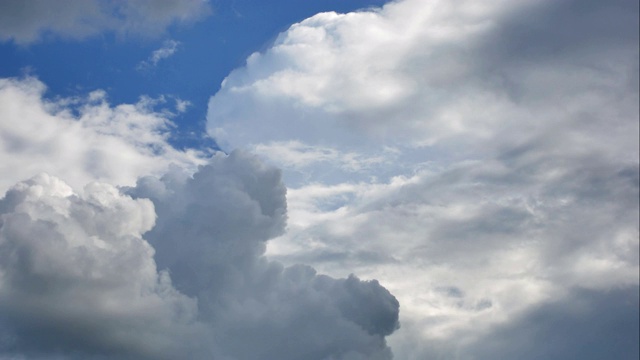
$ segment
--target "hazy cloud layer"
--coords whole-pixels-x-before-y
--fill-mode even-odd
[[[171,24],[194,20],[209,12],[208,2],[201,0],[165,0],[161,1],[145,0],[124,1],[102,0],[67,0],[59,1],[37,0],[9,0],[0,2],[0,40],[12,40],[20,44],[30,43],[47,36],[55,35],[67,38],[80,39],[106,31],[112,31],[120,34],[151,35],[160,33]]]
[[[288,185],[289,225],[285,234],[269,244],[267,254],[286,263],[304,262],[337,277],[353,272],[382,280],[402,304],[402,328],[389,339],[398,358],[487,359],[520,356],[518,347],[486,346],[506,328],[526,350],[544,346],[524,336],[538,309],[554,309],[539,329],[551,326],[551,317],[595,325],[609,321],[596,310],[610,306],[612,290],[632,303],[610,318],[637,317],[637,297],[630,296],[638,283],[638,195],[638,5],[629,2],[549,1],[462,2],[405,0],[390,3],[381,9],[345,14],[323,13],[300,22],[281,34],[269,50],[249,56],[246,66],[232,72],[209,102],[208,129],[220,144],[229,148],[248,147],[283,168]],[[578,317],[561,313],[579,296],[591,309]],[[545,358],[573,357],[570,346],[547,347]],[[621,329],[624,359],[638,351],[626,340],[636,333]],[[612,345],[602,341],[595,353]],[[567,335],[567,344],[582,339]]]

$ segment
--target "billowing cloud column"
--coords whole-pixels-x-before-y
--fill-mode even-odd
[[[151,177],[141,178],[136,187],[120,188],[101,183],[90,183],[79,193],[57,178],[43,174],[13,186],[0,202],[0,356],[26,356],[30,358],[57,356],[62,359],[110,358],[135,359],[346,359],[391,359],[392,354],[384,339],[398,328],[399,302],[376,281],[361,281],[353,275],[341,280],[318,274],[313,268],[302,265],[287,267],[264,259],[265,242],[283,231],[286,219],[285,189],[277,169],[266,166],[247,153],[235,152],[230,155],[218,155],[192,176],[176,170],[159,179]]]
[[[557,1],[397,0],[382,7],[343,14],[322,12],[295,24],[280,34],[271,47],[248,57],[246,64],[230,73],[209,103],[207,130],[224,148],[247,147],[282,167],[288,187],[289,220],[287,233],[269,244],[267,256],[288,263],[303,262],[335,277],[353,272],[382,281],[402,303],[402,329],[389,339],[399,359],[486,359],[525,358],[532,353],[525,350],[546,346],[527,334],[531,328],[548,329],[553,321],[589,324],[598,329],[620,320],[621,358],[636,358],[637,296],[639,260],[638,147],[638,3],[629,1]],[[567,344],[581,343],[577,334],[565,335],[564,343],[537,358],[583,358],[582,352]],[[494,341],[501,329],[509,329],[513,339],[531,342],[482,347]],[[621,311],[600,318],[601,311],[613,307],[613,292],[627,296],[630,305],[616,307]],[[565,312],[581,296],[584,311],[578,315]],[[599,343],[590,353],[607,353],[612,340]],[[537,314],[552,309],[553,315],[534,325]]]
[[[316,274],[314,269],[301,265],[285,268],[281,264],[263,259],[266,240],[283,233],[286,217],[285,189],[279,170],[264,165],[255,156],[240,152],[234,152],[228,156],[218,156],[191,177],[176,171],[160,179],[142,178],[136,187],[128,190],[129,194],[151,198],[158,212],[158,225],[146,235],[156,249],[159,266],[169,268],[176,287],[199,301],[201,319],[212,326],[216,355],[232,359],[329,359],[390,359],[391,353],[383,339],[398,327],[398,301],[376,281],[363,282],[353,276],[339,280]]]
[[[119,194],[117,188],[104,184],[93,184],[86,187],[81,195],[74,194],[71,188],[58,179],[42,174],[13,187],[0,202],[0,354],[22,354],[30,357],[75,354],[80,357],[101,354],[112,357],[131,356],[137,358],[171,358],[187,351],[189,344],[182,340],[192,338],[197,310],[196,301],[174,290],[167,272],[158,272],[153,258],[154,249],[140,236],[154,225],[155,216],[152,203],[145,199],[134,200]]]

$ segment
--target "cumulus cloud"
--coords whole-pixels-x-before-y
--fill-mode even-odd
[[[158,272],[153,258],[154,250],[141,235],[153,227],[155,219],[153,204],[148,200],[135,200],[119,194],[117,189],[107,184],[89,184],[79,196],[70,187],[57,178],[41,174],[12,188],[0,202],[0,276],[0,317],[1,355],[20,354],[31,356],[77,353],[79,357],[101,354],[113,357],[172,358],[177,347],[189,345],[180,343],[191,338],[189,328],[196,320],[197,302],[173,289],[168,271]]]
[[[35,79],[4,79],[0,85],[2,191],[40,171],[48,172],[12,187],[0,204],[0,355],[9,357],[136,358],[301,359],[391,359],[422,359],[525,358],[529,356],[565,358],[607,353],[637,359],[637,321],[639,258],[638,3],[590,1],[532,1],[460,2],[403,0],[375,9],[345,14],[321,13],[292,26],[265,52],[252,55],[245,66],[232,72],[209,102],[208,130],[225,149],[245,147],[283,168],[283,172],[242,150],[202,161],[203,154],[176,151],[167,142],[170,113],[153,110],[159,100],[144,98],[137,104],[111,106],[101,91],[80,99],[44,100],[44,86]]]
[[[403,305],[402,327],[390,340],[399,359],[473,357],[474,349],[483,349],[482,358],[499,358],[506,350],[480,346],[503,325],[515,333],[528,325],[523,319],[550,304],[560,304],[577,291],[597,308],[614,288],[626,294],[639,283],[638,126],[638,7],[628,2],[564,1],[455,2],[407,0],[392,2],[379,9],[343,14],[322,12],[283,31],[270,49],[250,56],[245,66],[232,72],[209,102],[208,130],[222,146],[260,149],[266,158],[282,167],[288,183],[289,225],[286,233],[269,244],[267,254],[286,263],[305,262],[328,274],[343,276],[352,271],[382,280]],[[341,170],[347,155],[364,166],[370,158],[379,159],[350,173]],[[594,310],[579,321],[607,321]],[[548,356],[568,357],[566,348],[555,348]]]
[[[303,265],[287,267],[263,257],[266,241],[283,232],[286,219],[286,197],[279,170],[265,165],[249,154],[234,151],[230,156],[219,154],[193,174],[177,167],[162,177],[142,177],[135,187],[118,188],[104,183],[90,183],[78,192],[58,178],[43,174],[13,186],[0,201],[0,356],[73,359],[85,358],[160,359],[191,358],[249,359],[264,358],[291,359],[392,359],[392,354],[384,339],[398,328],[398,301],[375,280],[362,281],[352,275],[344,279],[334,279]]]
[[[518,139],[560,117],[575,119],[573,123],[560,121],[561,125],[579,125],[576,112],[590,112],[617,121],[622,117],[612,109],[628,109],[634,101],[637,51],[630,45],[634,39],[632,30],[638,21],[613,5],[604,12],[618,14],[622,21],[607,27],[607,21],[596,18],[597,4],[585,4],[585,13],[571,14],[571,5],[557,6],[544,2],[493,2],[487,5],[467,0],[459,3],[409,0],[391,3],[377,11],[366,11],[346,14],[322,13],[296,24],[280,35],[273,46],[265,52],[251,55],[245,67],[235,70],[225,80],[220,91],[209,101],[209,132],[232,148],[248,144],[295,139],[308,144],[366,145],[362,132],[378,143],[429,145],[458,137],[467,142],[477,139],[495,138],[496,129],[512,133]],[[587,27],[593,17],[603,29],[598,35],[598,47],[578,46],[580,33],[571,27]],[[520,21],[528,11],[548,22],[550,29],[536,31],[531,22]],[[603,100],[610,98],[620,105],[606,107]],[[530,30],[524,44],[516,37]],[[535,62],[524,51],[537,51]],[[550,58],[550,46],[558,51]],[[607,95],[612,89],[617,89],[619,93]]]
[[[316,274],[314,269],[301,265],[285,268],[281,264],[262,258],[268,240],[284,232],[286,217],[286,192],[279,170],[262,164],[257,158],[242,152],[234,152],[227,156],[218,156],[192,177],[180,172],[171,173],[162,178],[141,178],[136,187],[127,189],[128,194],[150,199],[154,202],[158,215],[157,226],[148,233],[147,237],[156,250],[156,258],[160,267],[170,269],[176,288],[199,301],[201,317],[214,323],[214,341],[219,348],[215,354],[223,358],[238,359],[272,358],[285,359],[313,358],[318,359],[356,359],[360,358],[389,359],[391,354],[383,339],[398,327],[398,301],[375,281],[363,282],[352,276],[339,280]]]
[[[67,38],[80,39],[106,31],[122,34],[153,35],[161,32],[174,23],[191,21],[201,17],[209,12],[208,1],[198,0],[179,1],[173,0],[155,1],[145,0],[125,1],[99,0],[81,1],[69,0],[53,2],[44,0],[12,0],[0,2],[0,40],[12,40],[20,44],[29,44],[51,34]]]
[[[495,329],[493,333],[484,336],[480,343],[463,350],[463,358],[490,358],[494,357],[505,358],[538,359],[542,358],[556,360],[578,357],[582,359],[600,359],[604,357],[612,357],[620,359],[636,359],[640,354],[637,338],[640,334],[638,322],[639,315],[638,287],[634,286],[627,289],[616,289],[606,292],[594,292],[580,288],[572,289],[565,298],[537,306],[508,324]]]

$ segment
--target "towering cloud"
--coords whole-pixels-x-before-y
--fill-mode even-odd
[[[248,147],[282,168],[289,187],[289,231],[269,244],[267,254],[287,263],[304,262],[335,276],[353,271],[384,281],[403,305],[403,328],[391,338],[397,358],[471,358],[482,347],[482,358],[502,358],[515,348],[482,346],[507,328],[524,349],[546,345],[527,342],[526,329],[540,309],[546,315],[542,329],[577,297],[586,297],[583,314],[563,314],[568,322],[595,324],[608,321],[598,313],[609,306],[609,291],[617,291],[637,306],[637,297],[630,297],[639,282],[638,235],[638,4],[625,1],[497,1],[493,2],[404,0],[389,3],[382,8],[345,14],[322,13],[295,24],[281,34],[270,49],[250,56],[245,66],[232,72],[209,102],[208,130],[223,147]],[[630,341],[639,332],[628,320],[622,335],[626,355],[637,353]],[[565,347],[557,347],[544,357],[569,357]],[[631,306],[619,308],[632,320],[637,312]]]
[[[146,236],[157,251],[156,258],[160,267],[170,269],[175,286],[184,293],[198,299],[200,318],[212,324],[214,336],[211,341],[216,344],[216,355],[232,359],[254,359],[259,358],[296,359],[304,358],[323,359],[389,359],[391,355],[383,339],[398,327],[398,301],[375,281],[364,282],[351,275],[348,279],[336,280],[316,273],[314,269],[300,265],[286,268],[263,257],[266,241],[284,231],[286,216],[285,188],[280,179],[280,171],[264,165],[253,156],[242,152],[234,152],[227,156],[218,156],[191,177],[178,173],[171,173],[160,179],[144,178],[127,193],[152,199],[158,212],[157,226]]]
[[[137,104],[111,105],[101,90],[80,98],[44,98],[44,85],[34,78],[0,80],[0,190],[7,193],[0,201],[0,358],[106,359],[390,359],[603,358],[637,359],[638,310],[640,203],[638,3],[627,1],[492,1],[398,0],[379,8],[343,14],[321,13],[291,26],[266,51],[249,56],[246,65],[231,72],[209,103],[206,128],[228,154],[177,150],[169,144],[172,112],[163,108],[163,99],[142,98]],[[198,7],[203,3],[168,1],[165,25],[177,18],[172,9]],[[147,9],[148,4],[102,2],[125,14],[115,22],[128,23],[129,6]],[[0,28],[0,36],[28,43],[38,31],[24,26],[25,36]],[[73,33],[82,37],[99,30],[73,27]],[[87,9],[89,19],[102,18]]]
[[[71,188],[57,178],[41,174],[12,188],[0,202],[0,333],[2,339],[0,353],[4,356],[21,354],[28,357],[73,355],[77,359],[99,354],[110,357],[169,358],[179,355],[178,348],[189,349],[187,341],[195,334],[197,302],[173,289],[168,271],[158,272],[153,258],[154,250],[141,235],[154,226],[155,216],[152,203],[148,200],[135,200],[119,194],[117,189],[109,185],[95,183],[87,186],[79,196]]]
[[[300,265],[286,268],[263,257],[265,241],[283,232],[286,218],[285,190],[278,170],[264,165],[251,155],[235,152],[228,156],[219,155],[193,175],[176,170],[161,178],[145,177],[136,186],[124,189],[125,194],[109,184],[91,183],[78,193],[59,179],[43,174],[12,187],[0,202],[0,354],[7,356],[78,358],[147,358],[151,359],[198,358],[247,359],[267,358],[290,359],[391,359],[391,353],[384,339],[398,327],[398,301],[376,281],[362,281],[353,276],[341,280],[318,274],[311,267]]]

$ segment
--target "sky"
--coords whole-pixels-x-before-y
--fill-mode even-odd
[[[336,360],[637,359],[640,355],[640,248],[639,9],[637,1],[553,0],[395,0],[272,0],[177,0],[87,1],[0,0],[0,359],[284,359]]]

